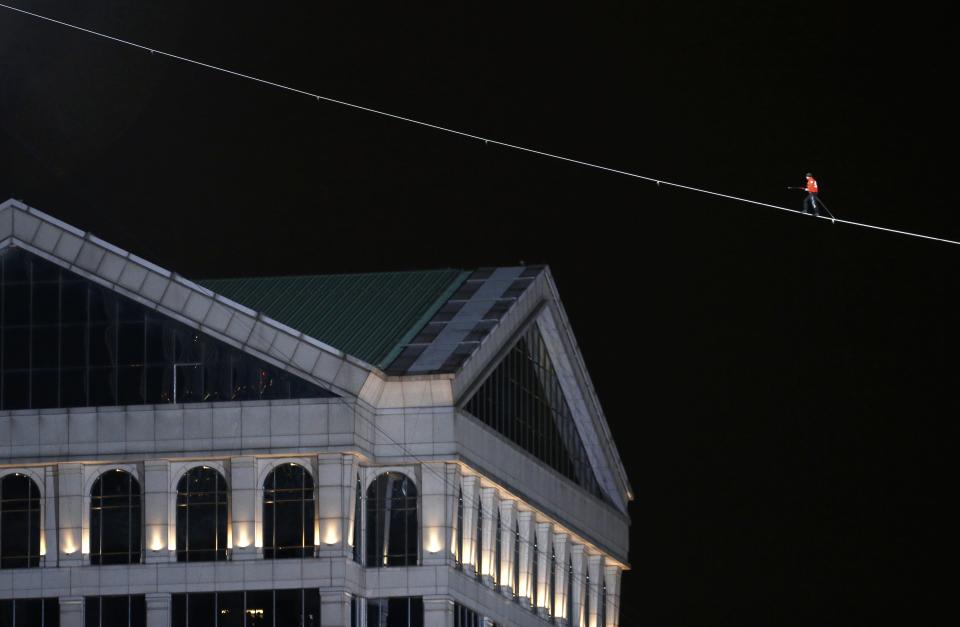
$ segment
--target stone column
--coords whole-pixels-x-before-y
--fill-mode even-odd
[[[41,565],[45,567],[54,567],[58,566],[59,551],[58,547],[59,541],[57,523],[57,468],[53,466],[44,466],[44,488],[43,513],[43,534],[41,538]]]
[[[454,602],[447,598],[442,596],[423,596],[424,612],[424,627],[452,627],[454,619]]]
[[[146,613],[146,623],[147,627],[170,627],[171,621],[171,607],[172,595],[169,593],[148,593],[145,595]]]
[[[569,535],[562,534],[554,534],[553,540],[556,565],[554,579],[554,612],[557,623],[564,625],[570,625],[569,618],[567,614],[567,589],[568,565]]]
[[[533,577],[532,571],[536,530],[535,525],[534,511],[519,511],[517,515],[519,527],[519,563],[515,566],[519,572],[519,586],[518,595],[520,604],[525,607],[530,607],[532,598],[536,595],[532,589]]]
[[[255,512],[257,507],[256,491],[256,469],[255,458],[251,456],[233,457],[230,462],[230,483],[231,497],[230,501],[232,524],[232,561],[249,560],[257,558]]]
[[[146,460],[144,464],[144,477],[143,486],[145,535],[143,540],[144,552],[144,562],[149,563],[157,563],[175,561],[176,542],[175,511],[170,511],[170,504],[174,497],[171,495],[169,462],[165,460]],[[173,525],[168,524],[172,518]]]
[[[352,557],[352,547],[348,542],[350,530],[349,522],[354,504],[346,502],[355,487],[354,457],[350,455],[337,455],[320,454],[317,459],[317,519],[315,537],[318,557]]]
[[[606,566],[604,569],[604,575],[606,587],[607,606],[606,611],[607,618],[605,627],[618,627],[619,623],[620,593],[620,586],[621,570],[616,566]]]
[[[351,605],[352,599],[351,595],[344,591],[339,592],[330,592],[321,594],[320,623],[321,627],[345,627],[351,625]]]
[[[57,469],[58,481],[59,545],[59,557],[58,561],[60,566],[76,566],[84,563],[83,549],[85,544],[84,535],[84,495],[82,466],[78,464],[59,464]]]
[[[80,596],[59,597],[60,627],[84,627],[84,598]]]
[[[481,508],[482,519],[481,523],[482,543],[481,568],[482,582],[489,587],[494,587],[496,582],[495,563],[497,532],[496,525],[499,506],[499,498],[495,488],[481,488]]]
[[[477,529],[479,477],[475,476],[464,476],[461,483],[462,487],[463,507],[463,554],[461,560],[466,574],[473,576],[479,571],[479,557],[477,553],[477,540],[476,533]]]
[[[498,578],[501,593],[508,598],[512,598],[515,592],[514,587],[514,570],[516,566],[514,562],[514,551],[516,535],[516,522],[517,502],[513,500],[501,500],[500,505],[501,531],[501,566]]]
[[[602,597],[600,592],[604,584],[603,577],[603,556],[590,554],[587,558],[587,570],[590,580],[590,584],[586,592],[589,604],[589,614],[586,618],[588,627],[606,627],[600,624],[601,609],[600,605]]]
[[[446,464],[425,462],[421,466],[421,494],[420,498],[421,512],[421,565],[442,565],[448,562],[448,553],[446,544],[450,529],[447,520],[447,493],[449,489],[446,484]]]
[[[552,550],[553,528],[552,523],[540,523],[536,524],[538,562],[537,567],[537,580],[536,601],[538,615],[544,618],[548,618],[551,605],[550,592],[550,569]]]
[[[572,616],[567,617],[571,627],[585,627],[586,623],[586,619],[584,609],[584,604],[586,593],[586,561],[585,546],[578,544],[571,544],[570,550],[572,563],[572,592],[573,596],[571,606]]]

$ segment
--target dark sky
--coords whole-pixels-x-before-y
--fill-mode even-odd
[[[624,625],[879,625],[901,614],[929,625],[951,595],[941,571],[956,564],[955,518],[958,387],[955,298],[960,247],[872,232],[672,189],[516,152],[327,104],[179,63],[0,10],[0,197],[13,196],[189,277],[299,274],[535,263],[550,263],[637,494],[632,510],[632,566],[624,581]],[[663,179],[799,208],[803,172],[816,173],[824,202],[840,217],[960,240],[953,158],[956,123],[954,30],[944,14],[910,4],[890,11],[847,3],[745,2],[487,3],[404,2],[381,8],[358,2],[260,3],[173,0],[78,2],[8,0],[25,8],[162,49],[356,103]]]

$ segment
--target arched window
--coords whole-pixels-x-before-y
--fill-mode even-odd
[[[362,495],[362,486],[359,474],[356,477],[354,510],[353,533],[353,559],[357,564],[362,564],[362,556],[360,548],[361,544],[361,539]]]
[[[366,566],[373,567],[408,566],[417,564],[419,551],[418,540],[419,535],[417,490],[413,482],[404,474],[395,472],[387,472],[377,477],[366,492],[367,503],[366,514]]]
[[[279,465],[267,477],[264,483],[263,528],[264,558],[271,559],[312,557],[314,553],[314,488],[312,478],[303,467],[293,463]]]
[[[177,561],[189,562],[200,561],[219,561],[226,560],[228,515],[227,500],[227,487],[225,479],[216,469],[204,466],[191,468],[180,480],[177,487],[176,525],[177,535]]]
[[[141,495],[139,483],[133,476],[122,470],[117,469],[103,473],[94,483],[91,492],[90,531],[90,559],[92,564],[126,564],[139,563],[141,559]]]
[[[0,484],[0,568],[16,568],[35,567],[39,565],[40,545],[40,492],[34,481],[24,474],[16,473],[4,476]]]

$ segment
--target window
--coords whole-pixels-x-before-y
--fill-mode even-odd
[[[457,531],[455,548],[456,546],[456,563],[457,567],[462,569],[464,557],[463,552],[464,526],[464,507],[462,489],[460,489],[458,493],[457,518]]]
[[[224,343],[20,249],[10,249],[0,254],[0,409],[16,409],[262,399],[332,397],[336,395],[244,353]]]
[[[457,603],[454,606],[454,627],[482,627],[482,621],[480,616],[474,611]]]
[[[91,491],[90,532],[90,559],[92,564],[128,564],[139,563],[141,559],[141,496],[139,483],[133,476],[121,469],[104,472],[95,482]]]
[[[424,619],[423,602],[421,597],[400,597],[396,598],[367,599],[367,627],[424,627]]]
[[[228,518],[227,487],[225,479],[217,470],[204,466],[191,468],[179,481],[177,491],[176,529],[177,533],[177,561],[187,562],[202,561],[220,561],[226,559]]]
[[[84,623],[85,627],[146,627],[146,608],[144,595],[85,597]]]
[[[502,553],[502,522],[500,512],[498,508],[496,516],[495,536],[494,547],[495,545],[493,570],[492,575],[497,588],[505,583],[501,581]]]
[[[588,572],[585,576],[585,586],[584,586],[586,593],[584,597],[584,601],[582,619],[585,624],[588,624],[590,619],[590,613],[591,609],[590,602],[591,588],[592,582]]]
[[[519,522],[518,520],[515,524],[514,535],[514,541],[513,564],[512,572],[513,576],[513,593],[515,598],[519,598],[520,564],[520,546],[521,540]]]
[[[410,566],[418,564],[418,541],[419,532],[418,515],[418,495],[416,487],[405,474],[394,472],[388,472],[378,476],[367,490],[366,527],[366,566],[372,567]]]
[[[607,588],[605,580],[600,587],[599,613],[599,618],[598,623],[599,627],[607,627]]]
[[[572,558],[568,556],[567,575],[566,608],[565,616],[569,625],[575,625],[573,614],[573,581],[574,573],[572,563]]]
[[[539,597],[539,565],[540,561],[539,540],[536,529],[533,535],[534,541],[532,549],[532,558],[531,581],[529,588],[530,593],[531,609],[535,610],[539,607],[538,603]]]
[[[483,514],[483,503],[478,490],[476,511],[475,548],[475,575],[478,580],[482,580],[483,540],[482,528]]]
[[[320,599],[318,589],[304,589],[173,594],[171,627],[320,627]]]
[[[353,531],[353,544],[352,551],[353,559],[357,564],[362,564],[362,553],[360,547],[361,545],[362,531],[361,523],[362,519],[362,486],[359,474],[356,476]]]
[[[34,481],[24,474],[14,473],[4,476],[0,482],[0,568],[22,568],[39,566],[40,556],[40,492]]]
[[[311,476],[302,466],[292,463],[287,463],[279,466],[269,473],[264,483],[263,526],[264,558],[271,559],[312,557],[314,553],[314,486]]]
[[[555,549],[551,550],[550,564],[548,600],[551,618],[556,616],[556,572],[557,566]]]
[[[59,627],[59,602],[57,598],[0,600],[0,626],[5,627]]]
[[[598,497],[605,498],[593,472],[572,413],[567,403],[545,344],[536,326],[532,324],[465,405],[465,410],[568,478],[574,481]]]

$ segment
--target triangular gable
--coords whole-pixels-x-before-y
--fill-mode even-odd
[[[371,365],[173,273],[15,200],[0,202],[0,250],[12,247],[20,248],[190,327],[305,380],[340,395],[358,396],[367,378],[376,371]]]
[[[530,325],[516,340],[497,365],[464,405],[464,409],[544,462],[598,497],[603,496],[557,373],[542,335],[536,325]]]
[[[626,474],[562,306],[548,268],[521,297],[459,371],[454,386],[454,394],[458,406],[466,409],[477,393],[505,362],[521,341],[529,345],[531,334],[535,329],[551,366],[554,379],[562,394],[562,413],[567,413],[596,482],[609,501],[625,512],[628,501],[633,497]],[[572,460],[575,464],[579,454],[575,445],[570,444],[574,450]],[[590,480],[576,480],[588,490]],[[554,405],[561,403],[554,392]],[[573,442],[569,434],[566,439]]]
[[[0,341],[2,345],[0,409],[7,410],[176,403],[335,397],[334,393],[283,370],[20,248],[8,247],[0,252]]]

